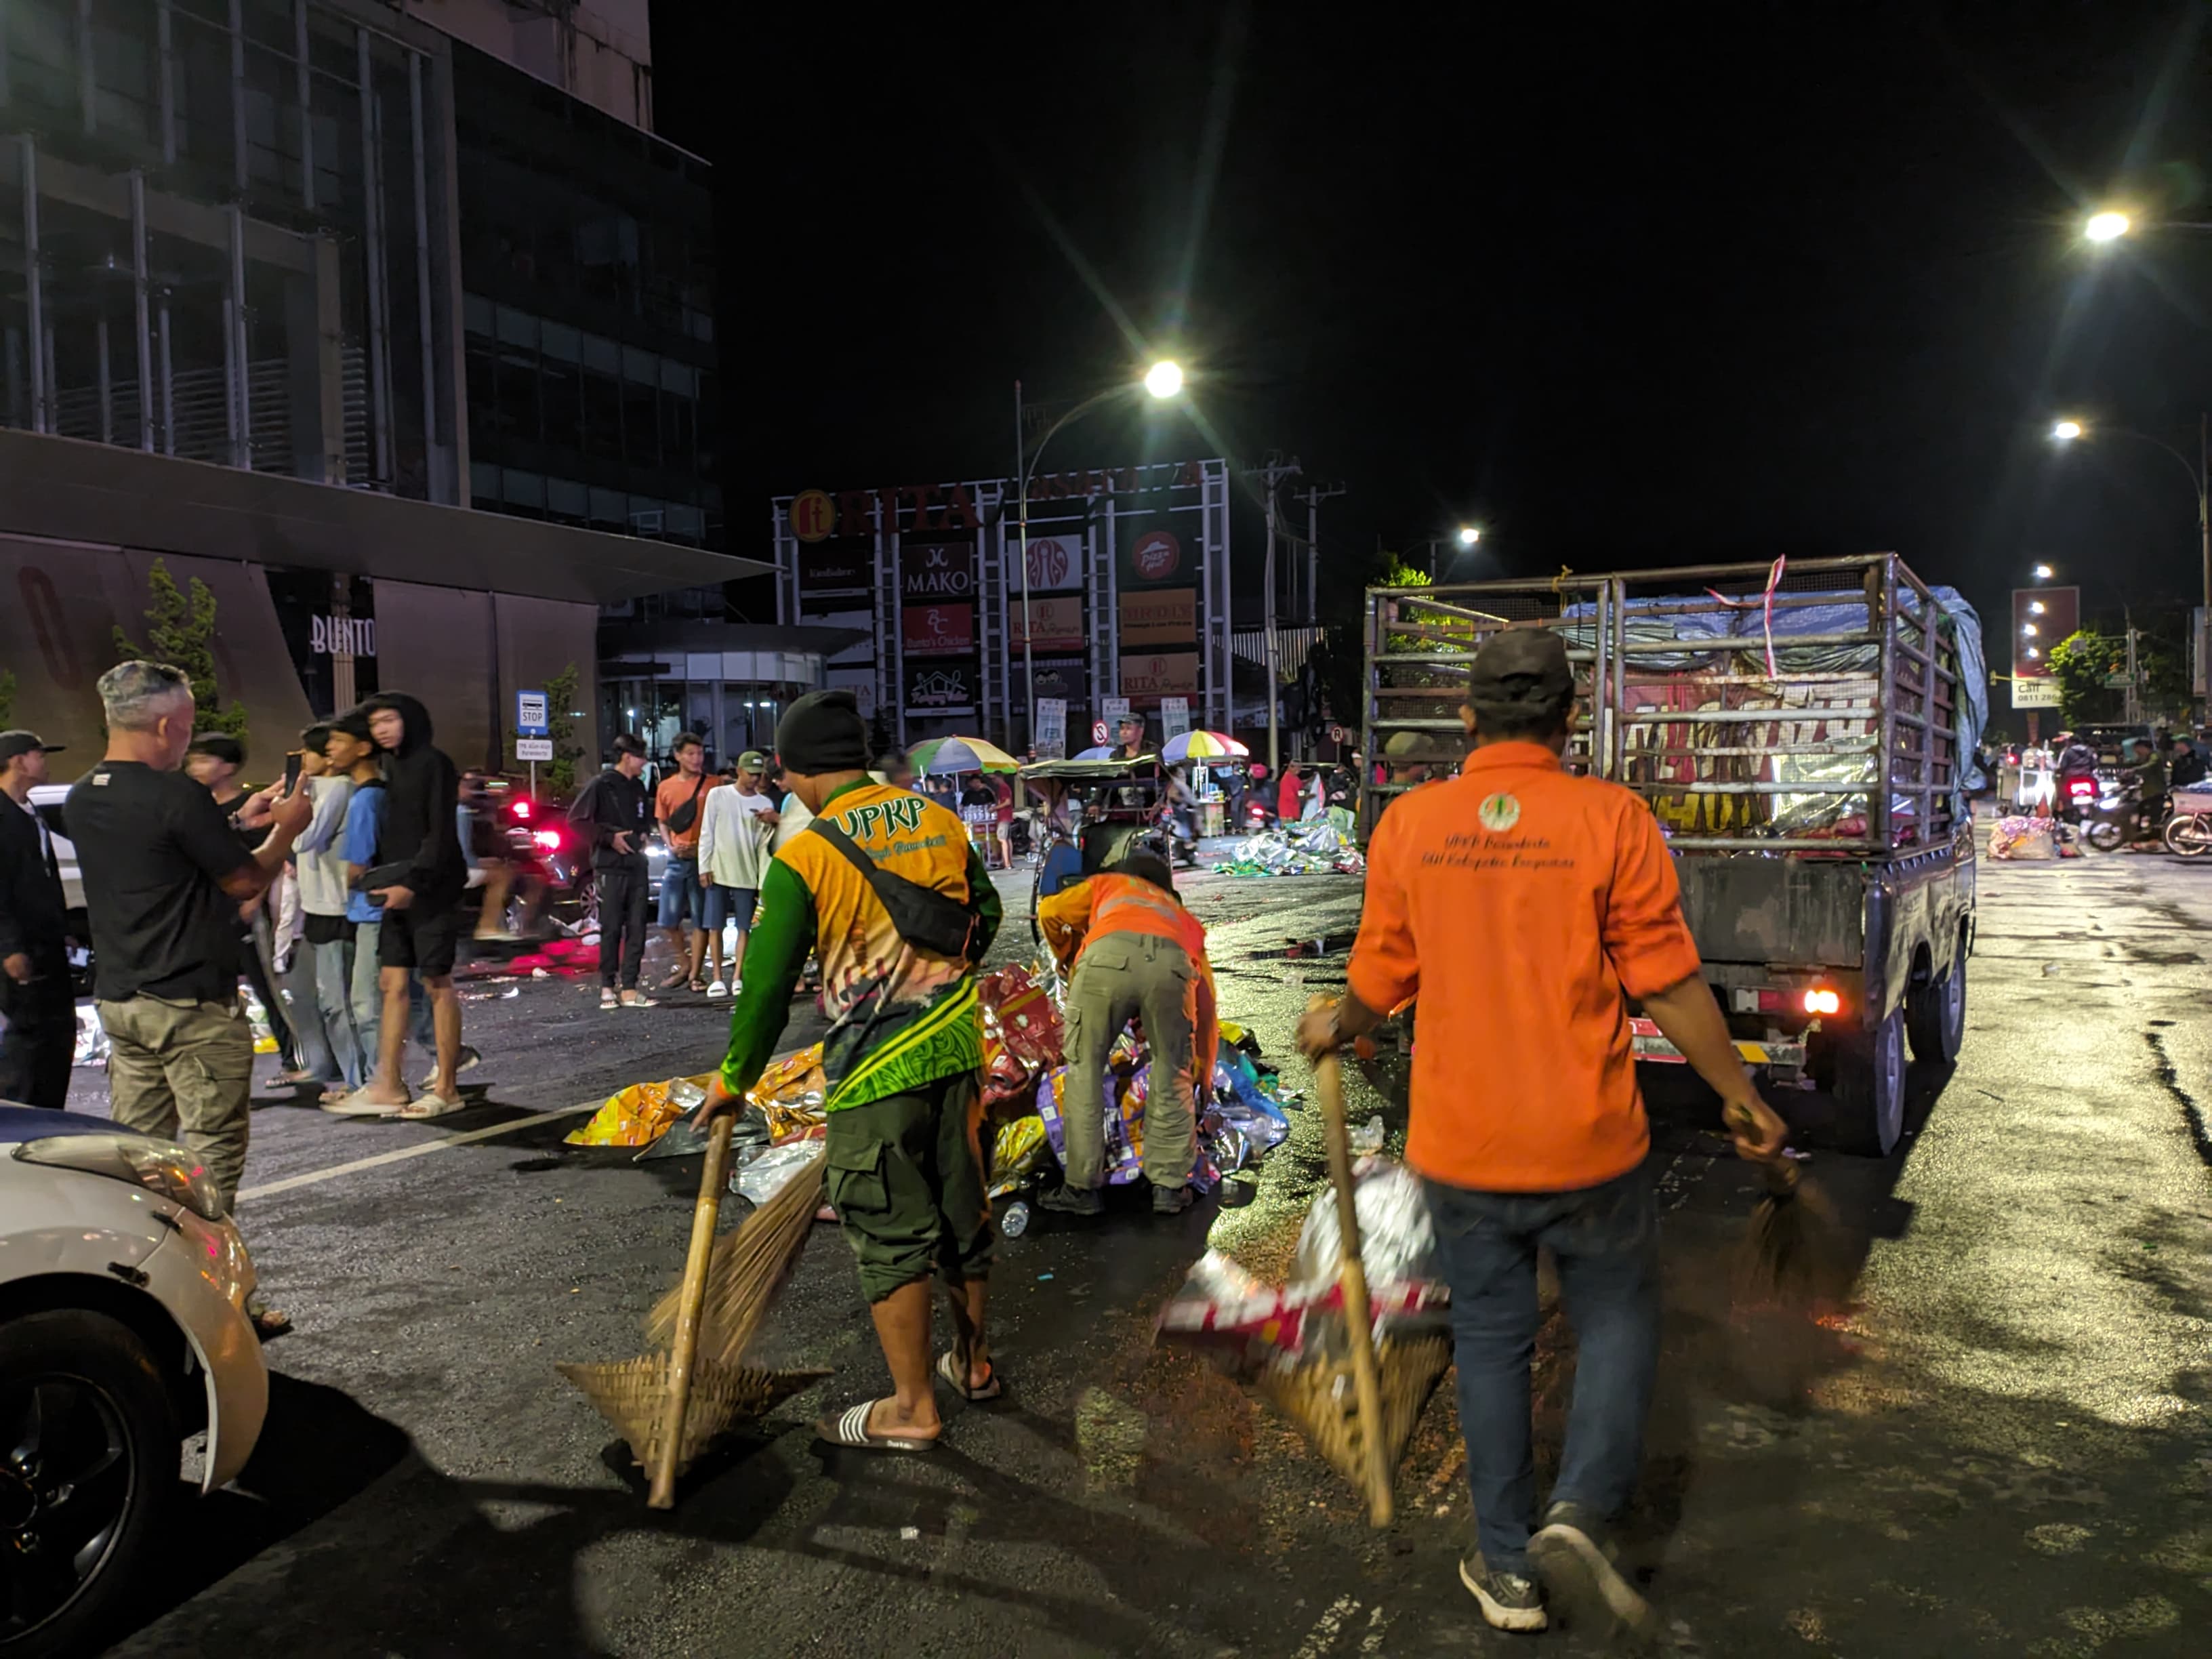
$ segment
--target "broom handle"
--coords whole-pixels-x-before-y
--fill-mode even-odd
[[[1359,1434],[1371,1523],[1378,1528],[1389,1524],[1393,1514],[1392,1472],[1385,1440],[1377,1362],[1372,1338],[1369,1292],[1365,1279],[1341,1083],[1341,1060],[1332,1052],[1315,1063],[1340,1231],[1340,1274],[1360,1427]]]
[[[700,1192],[696,1200],[677,1317],[668,1381],[650,1480],[648,1507],[665,1510],[673,1507],[675,1482],[721,1196],[726,1186],[734,1124],[733,1114],[717,1116],[709,1130]]]

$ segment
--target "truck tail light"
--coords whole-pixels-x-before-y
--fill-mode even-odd
[[[1835,990],[1825,988],[1814,988],[1804,992],[1802,1000],[1804,1009],[1809,1014],[1819,1016],[1834,1015],[1841,1010],[1841,998]]]

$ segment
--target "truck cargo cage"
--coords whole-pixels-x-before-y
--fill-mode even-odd
[[[1576,678],[1577,712],[1568,766],[1621,782],[1647,798],[1677,849],[1875,854],[1948,844],[1964,826],[1962,708],[1956,623],[1948,607],[1892,553],[1848,557],[1425,587],[1369,589],[1366,599],[1367,696],[1362,715],[1362,831],[1410,784],[1376,781],[1377,761],[1451,769],[1468,751],[1459,715],[1473,654],[1502,629],[1545,627],[1564,636]],[[1417,733],[1416,750],[1389,754],[1391,738]]]

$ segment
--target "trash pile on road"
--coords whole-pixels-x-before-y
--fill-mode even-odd
[[[2059,855],[2051,819],[2030,816],[2010,816],[1999,818],[1992,826],[1989,843],[1990,857],[2001,860],[2048,860]]]
[[[989,1169],[991,1196],[1012,1200],[1000,1207],[999,1225],[1008,1237],[1018,1236],[1029,1224],[1029,1195],[1055,1179],[1066,1150],[1064,1026],[1054,1000],[1023,967],[1007,967],[982,976],[978,993],[984,1011],[986,1103],[994,1127]],[[1287,1108],[1296,1098],[1283,1095],[1243,1027],[1223,1023],[1223,1048],[1212,1079],[1213,1099],[1201,1106],[1191,1185],[1208,1192],[1225,1176],[1255,1163],[1289,1133]],[[1149,1050],[1138,1036],[1125,1029],[1109,1054],[1104,1142],[1106,1185],[1128,1185],[1141,1175],[1146,1105],[1152,1085]]]
[[[1335,873],[1363,874],[1364,858],[1351,838],[1328,820],[1316,819],[1265,830],[1236,843],[1228,860],[1215,864],[1215,872],[1240,876],[1286,876]]]
[[[1333,1356],[1340,1340],[1344,1301],[1338,1273],[1339,1231],[1334,1188],[1324,1184],[1315,1194],[1297,1242],[1288,1284],[1271,1287],[1218,1250],[1208,1250],[1192,1267],[1182,1287],[1163,1308],[1157,1325],[1162,1340],[1221,1352],[1247,1377],[1292,1370]],[[1447,1335],[1449,1291],[1437,1276],[1432,1228],[1419,1178],[1394,1159],[1378,1155],[1361,1158],[1354,1167],[1354,1200],[1376,1341],[1411,1342]]]

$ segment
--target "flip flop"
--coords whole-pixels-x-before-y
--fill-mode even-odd
[[[970,1388],[966,1385],[954,1352],[948,1350],[941,1358],[937,1367],[939,1376],[966,1401],[971,1403],[986,1403],[1003,1398],[1005,1391],[1002,1379],[994,1363],[988,1368],[988,1381],[980,1388]]]
[[[938,1440],[871,1433],[866,1425],[877,1401],[864,1401],[836,1417],[818,1419],[813,1428],[817,1439],[826,1443],[845,1449],[924,1454],[934,1449]]]

